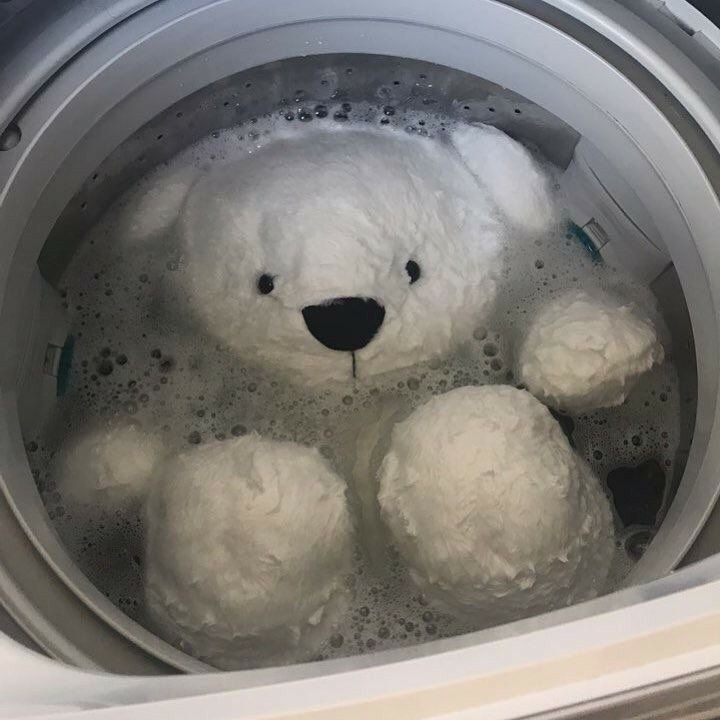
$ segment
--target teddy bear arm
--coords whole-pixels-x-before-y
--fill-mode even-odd
[[[118,508],[142,502],[154,474],[166,451],[159,437],[136,422],[124,421],[113,421],[87,430],[65,444],[54,465],[54,473],[61,495],[82,503],[100,503]]]

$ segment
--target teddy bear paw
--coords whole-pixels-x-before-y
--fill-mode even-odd
[[[622,404],[642,374],[663,361],[664,351],[652,322],[640,314],[635,307],[604,297],[595,297],[581,289],[566,293],[546,304],[534,317],[519,350],[517,366],[519,379],[531,393],[550,406],[572,412],[583,412]]]
[[[142,501],[155,468],[166,452],[159,437],[146,431],[139,422],[124,420],[113,420],[101,424],[73,439],[63,447],[53,465],[52,475],[56,479],[58,490],[63,497],[82,503],[90,503],[117,508],[127,507]]]

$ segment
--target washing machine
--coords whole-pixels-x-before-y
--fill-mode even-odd
[[[720,30],[686,0],[381,0],[6,0],[0,4],[0,605],[0,716],[58,718],[391,718],[714,718],[720,716],[720,301]],[[405,647],[295,665],[221,672],[157,637],[107,596],[70,555],[48,512],[47,489],[39,487],[28,460],[28,445],[63,389],[73,352],[58,284],[81,239],[111,201],[146,173],[207,134],[291,105],[348,100],[435,108],[452,117],[494,124],[540,151],[561,171],[560,181],[571,199],[575,232],[593,252],[621,266],[652,290],[668,326],[678,378],[679,440],[668,479],[665,518],[620,586],[595,600],[495,627]]]

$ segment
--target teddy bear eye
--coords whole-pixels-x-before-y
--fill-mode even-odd
[[[274,277],[264,272],[258,279],[257,284],[257,288],[260,294],[267,295],[271,293],[274,289]]]
[[[421,274],[421,270],[419,264],[413,260],[409,260],[406,264],[405,269],[408,274],[410,278],[410,284],[414,283],[420,278]]]

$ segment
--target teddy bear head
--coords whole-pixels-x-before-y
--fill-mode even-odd
[[[179,223],[184,249],[184,273],[191,306],[209,333],[246,360],[274,370],[284,370],[306,383],[369,377],[444,355],[466,340],[491,311],[502,264],[502,248],[510,228],[540,230],[552,215],[546,179],[526,150],[503,133],[487,126],[463,126],[437,140],[393,130],[340,129],[299,131],[278,136],[246,157],[203,174],[189,189]]]

